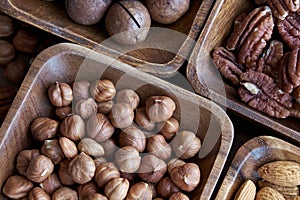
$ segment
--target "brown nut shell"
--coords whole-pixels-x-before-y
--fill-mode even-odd
[[[59,164],[58,175],[61,182],[61,183],[65,185],[70,186],[74,184],[75,184],[75,183],[69,173],[68,168],[70,161],[66,159],[64,160]]]
[[[66,83],[61,83],[57,82],[54,85],[50,86],[49,90],[48,88],[48,94],[50,101],[54,106],[58,107],[62,107],[70,105],[73,99],[73,93],[71,87]]]
[[[114,158],[116,151],[120,148],[116,145],[116,141],[113,139],[111,138],[105,141],[106,142],[101,143],[104,149],[105,153],[104,157],[108,160],[113,162]]]
[[[156,124],[150,120],[150,118],[146,115],[145,111],[145,107],[140,107],[142,108],[137,108],[135,112],[135,117],[134,119],[136,124],[140,126],[142,128],[148,131],[150,131],[154,129]]]
[[[98,190],[97,186],[95,182],[92,181],[84,184],[79,185],[77,189],[78,195],[80,200],[81,199],[86,199],[87,197],[92,195],[98,192]]]
[[[125,199],[126,196],[129,188],[129,182],[127,179],[121,178],[115,178],[108,182],[104,189],[104,192],[107,197],[111,200],[121,200]]]
[[[16,160],[16,168],[19,173],[24,176],[26,176],[26,173],[30,163],[32,159],[40,155],[40,153],[38,149],[34,149],[30,150],[24,150],[19,153]]]
[[[45,140],[43,145],[41,149],[41,153],[45,155],[46,156],[51,159],[51,160],[55,165],[61,162],[61,161],[64,157],[64,154],[60,146],[58,139],[55,139],[51,140]]]
[[[31,160],[27,169],[26,173],[26,177],[30,180],[34,182],[39,183],[43,182],[44,180],[48,178],[48,176],[52,173],[54,169],[54,165],[51,160],[47,157],[43,155],[39,155]]]
[[[112,108],[114,104],[115,103],[111,100],[103,102],[97,104],[98,108],[98,112],[105,115],[108,115]]]
[[[150,189],[148,184],[144,182],[140,182],[135,184],[129,189],[126,199],[127,200],[141,200],[139,199],[146,200],[152,200],[152,193],[151,189]]]
[[[175,167],[182,166],[185,164],[186,164],[186,162],[182,160],[177,158],[175,158],[171,159],[168,163],[167,168],[168,166],[168,172],[170,175],[172,171]]]
[[[75,157],[78,153],[78,151],[75,143],[71,140],[66,137],[60,137],[59,139],[59,143],[62,151],[67,159],[71,159]]]
[[[162,122],[157,125],[158,129],[162,135],[163,135],[166,140],[170,140],[175,136],[179,129],[179,124],[178,120],[174,119],[176,118],[171,118],[166,121],[167,122]]]
[[[124,89],[120,91],[119,91],[116,96],[116,103],[125,103],[130,105],[133,109],[133,110],[137,108],[139,104],[140,100],[139,96],[138,95],[134,90],[130,89]]]
[[[96,194],[93,194],[84,199],[85,200],[108,200],[108,198],[103,195],[99,193],[94,193]]]
[[[25,59],[17,59],[17,60],[9,62],[6,67],[3,74],[10,82],[15,83],[21,83],[24,78],[25,74],[25,71],[27,67],[27,63],[26,63]]]
[[[14,199],[18,199],[27,196],[29,192],[33,187],[33,183],[24,177],[22,176],[16,175],[12,175],[14,176],[10,176],[6,181],[3,188],[3,194],[4,194],[10,198]]]
[[[146,137],[143,131],[134,126],[129,126],[119,133],[119,143],[121,147],[127,146],[131,146],[135,147],[138,151],[138,152],[142,152],[145,150],[146,144]]]
[[[145,109],[146,113],[151,120],[151,121],[156,122],[161,122],[166,121],[170,118],[171,118],[176,108],[175,102],[169,97],[165,96],[152,96],[147,99]]]
[[[66,117],[60,126],[60,132],[62,136],[66,137],[75,142],[79,141],[80,139],[84,137],[85,133],[85,123],[82,118],[78,115],[71,115],[73,116]]]
[[[158,183],[157,186],[157,193],[162,197],[167,199],[170,198],[170,197],[173,193],[180,192],[180,190],[173,182],[170,177],[166,177],[162,178]]]
[[[92,97],[98,102],[104,102],[110,100],[111,100],[115,97],[116,93],[116,90],[114,85],[110,80],[106,79],[101,79],[103,80],[96,80],[90,85],[90,89],[89,90]]]
[[[104,187],[108,182],[114,178],[116,178],[120,177],[120,173],[118,169],[115,164],[111,162],[107,162],[99,165],[96,170],[94,179],[95,179],[97,183],[100,188]]]
[[[0,22],[1,20],[0,29],[0,37],[7,37],[13,34],[14,30],[14,26],[13,19],[11,17],[0,14]]]
[[[98,107],[94,99],[93,98],[89,98],[87,99],[83,99],[79,100],[76,104],[75,109],[76,114],[80,115],[83,119],[87,119],[88,118],[93,114],[97,113],[97,109]]]
[[[13,44],[16,49],[21,52],[25,53],[34,54],[38,46],[39,40],[39,38],[35,35],[25,30],[22,29],[18,30],[18,31],[13,39]]]
[[[117,128],[125,128],[131,125],[133,121],[134,117],[134,113],[132,108],[129,104],[119,103],[113,106],[111,111],[108,116],[113,126]]]
[[[67,199],[74,200],[72,199],[76,200],[78,199],[78,195],[76,191],[70,188],[66,187],[62,187],[55,191],[53,195],[52,196],[52,200],[63,200]]]
[[[83,152],[90,156],[95,157],[103,156],[105,152],[104,153],[104,149],[101,144],[100,144],[94,140],[90,138],[84,138],[78,143],[78,147],[79,151]]]
[[[65,107],[60,107],[55,109],[55,114],[60,120],[64,120],[65,118],[70,116],[74,114],[72,108],[72,107],[67,106]]]
[[[45,192],[50,195],[52,195],[58,188],[62,187],[62,185],[57,174],[55,173],[53,173],[49,175],[47,179],[45,179],[41,184],[40,182],[40,186],[43,190]]]
[[[90,96],[89,90],[90,84],[90,82],[86,81],[82,80],[84,81],[78,81],[73,84],[73,92],[74,100],[77,101],[81,100],[82,99],[88,99]]]
[[[28,200],[51,200],[50,196],[42,189],[40,187],[36,187],[34,188],[30,191],[28,196]]]
[[[0,40],[0,66],[3,66],[7,64],[11,61],[12,61],[15,56],[15,50],[13,45],[5,40]]]
[[[147,152],[151,153],[155,155],[159,158],[163,160],[167,160],[170,158],[172,151],[172,149],[170,145],[168,144],[163,136],[159,134],[156,134],[149,138],[147,142]]]
[[[56,134],[59,124],[58,122],[49,118],[43,117],[39,117],[34,120],[31,125],[31,131],[33,138],[37,141],[43,141],[47,139],[53,138]]]
[[[184,194],[180,192],[175,192],[177,193],[172,194],[170,198],[168,199],[171,200],[189,200],[189,197]]]
[[[138,170],[140,165],[141,159],[139,153],[135,147],[131,146],[127,146],[123,147],[117,151],[115,156],[115,160],[121,172],[129,173],[133,173]]]

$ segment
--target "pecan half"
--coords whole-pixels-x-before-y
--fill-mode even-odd
[[[275,18],[282,20],[284,20],[288,14],[289,11],[284,1],[285,0],[267,0],[268,5],[269,5],[272,10],[273,14],[274,14]]]
[[[283,40],[290,48],[299,47],[300,47],[300,11],[299,14],[295,13],[289,13],[289,15],[283,20],[278,20],[277,25],[278,30]]]
[[[235,57],[233,53],[230,52],[223,47],[216,47],[213,52],[212,55],[213,60],[218,69],[223,76],[224,77],[230,81],[233,85],[239,85],[239,83],[240,75],[243,73],[244,69],[241,65],[238,64]]]

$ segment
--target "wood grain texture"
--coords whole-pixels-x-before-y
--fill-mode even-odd
[[[201,31],[205,21],[214,1],[212,0],[191,0],[190,8],[186,14],[175,23],[168,25],[164,25],[152,22],[152,27],[159,27],[177,31],[185,36],[179,43],[172,46],[172,52],[155,49],[156,50],[142,49],[128,52],[124,55],[121,50],[117,49],[110,45],[102,43],[109,37],[105,29],[103,21],[98,24],[90,26],[83,26],[75,23],[69,18],[64,7],[64,1],[51,1],[53,2],[34,0],[0,0],[0,10],[20,20],[73,42],[91,48],[95,49],[112,57],[118,58],[124,62],[147,72],[160,76],[168,76],[176,72],[182,65],[189,56]]]
[[[217,194],[216,200],[226,200],[233,199],[235,193],[242,184],[246,180],[250,179],[256,183],[258,179],[257,169],[263,165],[269,162],[281,160],[285,160],[294,161],[300,163],[300,148],[296,146],[277,138],[269,136],[261,136],[254,138],[247,142],[237,151],[229,169]]]
[[[84,47],[73,44],[63,43],[50,47],[37,56],[32,65],[23,83],[0,131],[0,159],[2,164],[0,166],[0,187],[1,189],[4,181],[14,170],[14,161],[17,154],[24,149],[29,148],[30,142],[29,126],[32,120],[40,116],[53,116],[53,110],[46,93],[47,88],[57,81],[71,82],[75,80],[80,80],[85,79],[91,81],[101,78],[107,78],[115,83],[117,89],[130,88],[135,89],[141,98],[142,102],[151,95],[166,95],[175,100],[177,107],[174,117],[179,120],[182,128],[192,130],[194,129],[203,142],[203,151],[211,149],[204,149],[210,144],[205,144],[205,139],[210,136],[214,136],[217,141],[208,155],[202,158],[197,157],[190,160],[199,164],[201,171],[201,181],[195,192],[190,195],[195,199],[209,199],[220,175],[231,147],[233,138],[233,126],[227,114],[217,105],[211,101],[150,75],[117,61],[113,61],[110,57],[103,56]],[[196,114],[199,109],[200,117]]]
[[[242,102],[239,98],[236,89],[226,82],[224,82],[216,67],[213,63],[210,54],[214,47],[223,45],[230,31],[232,31],[232,25],[234,18],[243,12],[248,12],[252,10],[255,5],[249,1],[243,0],[235,0],[229,1],[221,0],[217,0],[202,32],[201,33],[190,58],[187,70],[187,76],[195,91],[200,94],[226,107],[241,116],[256,123],[263,125],[290,139],[291,139],[300,143],[300,123],[299,119],[287,118],[289,119],[275,119],[251,108]]]

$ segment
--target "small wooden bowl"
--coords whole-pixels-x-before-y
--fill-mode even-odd
[[[300,123],[299,119],[290,118],[284,119],[278,119],[270,117],[248,106],[239,99],[236,89],[226,82],[224,82],[219,72],[211,59],[211,53],[214,47],[223,45],[232,29],[232,23],[237,16],[243,12],[250,12],[254,7],[254,2],[243,0],[233,0],[229,1],[223,0],[217,0],[205,25],[201,33],[190,58],[187,70],[187,76],[194,89],[197,93],[206,97],[226,107],[237,114],[256,123],[263,125],[273,130],[289,139],[291,139],[300,143]]]
[[[269,162],[281,160],[285,160],[294,161],[300,163],[300,148],[282,140],[274,137],[268,136],[261,136],[252,139],[243,145],[237,152],[233,160],[225,178],[217,194],[216,200],[228,200],[233,199],[235,194],[239,187],[243,184],[245,180],[251,180],[255,182],[259,179],[258,178],[257,169],[261,166]]]
[[[7,177],[13,173],[16,155],[22,150],[30,147],[31,142],[29,130],[31,121],[36,118],[42,116],[53,116],[53,107],[51,106],[47,96],[47,88],[57,81],[62,82],[71,82],[83,78],[90,81],[102,78],[107,78],[114,82],[118,90],[124,88],[130,88],[135,89],[143,101],[148,97],[152,95],[166,95],[175,100],[177,108],[174,117],[180,121],[180,127],[183,129],[194,130],[203,142],[201,150],[201,158],[197,156],[191,160],[199,165],[201,170],[201,182],[194,192],[189,195],[195,199],[209,199],[220,175],[232,144],[233,136],[233,126],[227,114],[216,104],[208,100],[162,80],[133,68],[118,61],[113,61],[110,57],[102,56],[98,53],[83,47],[73,44],[62,43],[51,47],[47,49],[37,56],[32,65],[26,77],[9,112],[0,131],[0,159],[2,164],[0,166],[0,188],[2,188],[3,184]],[[213,144],[208,142],[212,137],[215,139]]]
[[[52,1],[50,2],[42,0],[0,0],[0,10],[20,20],[73,42],[91,48],[95,49],[112,57],[118,58],[124,62],[147,72],[160,76],[170,76],[178,70],[189,56],[192,50],[206,19],[214,1],[212,0],[191,0],[190,9],[186,14],[175,23],[168,25],[164,25],[152,22],[152,26],[157,27],[166,28],[180,33],[185,37],[175,40],[172,46],[172,52],[153,48],[149,48],[133,50],[124,55],[121,50],[105,43],[104,41],[109,38],[104,25],[103,21],[99,24],[88,26],[84,26],[77,24],[70,19],[66,12],[64,5],[64,1]],[[161,35],[157,33],[154,37]],[[169,36],[165,41],[170,40]]]

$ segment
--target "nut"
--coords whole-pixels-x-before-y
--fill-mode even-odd
[[[159,158],[163,160],[168,160],[171,155],[172,151],[171,146],[168,144],[163,136],[159,134],[156,134],[149,138],[147,142],[147,151],[155,155]]]
[[[1,20],[0,29],[0,37],[7,37],[13,34],[14,30],[14,24],[12,18],[4,15],[0,14],[0,22]]]
[[[54,85],[50,86],[49,90],[48,88],[48,94],[50,101],[54,106],[58,107],[62,107],[70,105],[73,99],[73,93],[71,87],[66,83],[61,83],[57,82]]]
[[[66,157],[67,159],[71,159],[75,157],[78,153],[78,151],[75,143],[71,140],[66,137],[60,137],[59,140],[59,142],[61,149]]]
[[[54,169],[54,165],[51,160],[47,157],[43,155],[39,155],[39,156],[34,157],[30,162],[26,172],[26,177],[30,180],[34,182],[39,183],[43,182],[53,171]]]
[[[180,192],[175,192],[177,193],[172,194],[170,198],[168,199],[171,200],[189,200],[188,196],[187,196],[184,194]]]
[[[75,108],[75,112],[79,115],[84,119],[86,119],[90,117],[93,114],[97,113],[97,109],[98,107],[94,99],[90,98],[86,99],[82,99],[77,102]]]
[[[32,159],[40,155],[40,153],[38,149],[33,149],[31,150],[24,150],[19,153],[16,160],[16,168],[19,173],[24,176],[26,176],[26,172]]]
[[[113,126],[117,128],[125,128],[131,125],[133,121],[134,117],[134,113],[132,108],[129,104],[119,103],[114,105],[113,105],[112,109],[108,116]]]
[[[187,163],[182,166],[176,167],[172,170],[170,175],[173,182],[181,189],[188,192],[192,191],[196,188],[200,181],[200,171],[199,166],[194,163]]]
[[[108,115],[112,108],[114,104],[115,103],[111,100],[103,102],[97,104],[98,108],[98,112],[104,114],[104,115]]]
[[[36,49],[37,49],[39,40],[37,36],[25,30],[21,29],[16,33],[16,34],[14,38],[13,39],[13,44],[16,49],[21,52],[26,53],[32,54],[35,53]]]
[[[242,185],[238,190],[235,196],[234,200],[239,200],[250,199],[254,200],[255,199],[256,191],[256,187],[252,180],[247,180],[247,181],[242,184]]]
[[[51,160],[55,165],[61,162],[61,161],[64,157],[64,154],[60,146],[58,139],[55,139],[51,140],[45,140],[43,145],[41,149],[41,153],[45,155],[46,156],[51,159]]]
[[[130,183],[135,183],[136,179],[137,178],[138,178],[136,173],[128,173],[120,171],[120,177],[123,178],[127,179]]]
[[[146,200],[152,200],[152,193],[151,189],[150,189],[148,184],[144,182],[140,182],[135,184],[129,189],[126,199],[127,200],[141,200],[139,199]]]
[[[55,109],[55,114],[60,120],[64,120],[65,118],[73,115],[72,107],[67,106],[65,107],[60,107]]]
[[[8,63],[4,71],[4,75],[10,82],[15,83],[21,83],[25,75],[25,71],[27,67],[27,64],[25,60],[23,59],[18,59],[14,61]]]
[[[4,86],[0,87],[0,106],[1,106],[11,103],[15,97],[15,96],[17,92],[16,88],[11,86]]]
[[[180,190],[173,182],[170,177],[165,177],[163,178],[158,182],[157,187],[157,192],[160,196],[164,198],[169,199],[172,194],[178,192],[180,192]]]
[[[170,175],[172,171],[175,167],[184,166],[182,165],[186,164],[186,162],[182,160],[177,158],[175,158],[171,159],[168,163],[167,168],[168,166],[168,172]]]
[[[279,200],[285,200],[285,199],[282,194],[281,194],[276,190],[269,187],[265,187],[258,191],[258,193],[256,195],[256,199],[259,200],[268,199],[272,200],[270,199]]]
[[[15,52],[14,46],[10,43],[4,40],[0,40],[0,66],[3,66],[7,64],[11,61],[12,61],[15,56],[16,53]]]
[[[60,131],[61,135],[70,139],[75,142],[79,141],[80,139],[84,137],[85,133],[85,124],[82,118],[78,115],[71,115],[73,116],[66,117],[63,121],[60,126]]]
[[[129,188],[129,182],[127,179],[121,178],[115,178],[111,180],[110,180],[105,187],[104,190],[105,195],[111,200],[121,200],[125,199],[126,196]]]
[[[119,134],[119,143],[121,147],[127,146],[131,146],[135,147],[138,151],[138,152],[142,152],[145,150],[146,144],[146,138],[145,134],[141,130],[134,126],[130,126],[126,128]]]
[[[277,185],[273,184],[263,180],[259,180],[258,183],[259,188],[267,187],[271,187],[271,188],[275,189],[285,197],[294,196],[298,196],[300,193],[299,194],[299,190],[298,186],[289,187]]]
[[[102,188],[111,180],[114,178],[116,178],[120,177],[120,173],[118,169],[115,165],[115,164],[111,162],[107,162],[99,165],[96,170],[94,179],[95,179],[99,187]]]
[[[61,183],[59,179],[59,178],[56,173],[53,173],[49,175],[47,179],[45,179],[41,184],[40,182],[40,186],[43,190],[45,192],[50,195],[52,195],[58,188],[62,187]]]
[[[170,118],[171,118],[176,108],[175,102],[169,97],[165,96],[152,96],[148,98],[146,102],[146,107],[145,109],[146,113],[150,119],[154,122],[161,122],[166,121]]]
[[[31,125],[31,132],[34,139],[38,141],[43,141],[47,139],[53,138],[56,134],[58,127],[59,123],[56,121],[49,118],[43,117],[39,117],[34,120]]]
[[[94,161],[96,168],[101,164],[105,163],[108,161],[103,157],[97,157],[99,158],[95,158]]]
[[[68,168],[70,161],[68,160],[63,160],[60,164],[59,166],[58,173],[59,178],[62,184],[66,185],[70,185],[68,186],[75,184],[75,183],[72,179],[72,178],[69,173]]]
[[[179,127],[179,123],[175,118],[171,118],[166,121],[167,122],[162,122],[157,125],[158,129],[162,135],[163,135],[166,140],[170,140],[175,136],[178,131]]]
[[[90,96],[89,91],[90,83],[87,81],[86,81],[82,80],[84,81],[79,81],[74,83],[73,86],[73,96],[75,101],[78,101],[84,99],[88,99]]]
[[[201,147],[201,142],[199,138],[192,132],[188,131],[181,131],[176,135],[172,141],[171,145],[177,156],[178,156],[182,159],[187,159],[192,157],[196,155],[199,151]]]
[[[116,153],[115,159],[117,164],[118,165],[121,172],[129,173],[133,173],[139,169],[141,158],[139,155],[139,153],[135,147],[131,146],[125,146],[118,150]]]
[[[158,196],[155,186],[153,183],[147,183],[149,188],[150,189],[152,194],[152,198],[154,198]]]
[[[3,194],[4,194],[10,198],[14,199],[18,199],[27,196],[29,192],[33,187],[33,183],[22,176],[17,175],[13,175],[8,178],[3,188]]]
[[[92,181],[84,184],[79,185],[77,189],[78,195],[80,200],[81,199],[86,199],[87,197],[92,195],[98,192],[98,189],[96,184]]]
[[[34,188],[30,191],[28,196],[28,200],[51,200],[50,196],[39,187],[36,187]]]
[[[116,90],[114,85],[111,81],[107,79],[102,79],[104,80],[97,80],[92,83],[89,90],[92,97],[98,102],[102,102],[106,101],[111,100],[113,99],[116,93]]]
[[[116,144],[116,142],[111,138],[102,143],[103,149],[104,147],[105,154],[105,158],[108,160],[112,161],[114,159],[115,153],[119,148]]]
[[[53,195],[52,196],[52,200],[61,200],[68,199],[73,200],[78,199],[78,195],[76,191],[70,188],[66,187],[62,187],[55,191]]]
[[[148,131],[150,131],[154,129],[155,127],[155,123],[151,121],[147,115],[146,115],[145,111],[145,107],[141,107],[143,108],[137,108],[135,113],[135,117],[134,119],[136,124],[140,126],[142,128]]]
[[[124,89],[120,91],[119,91],[116,96],[116,103],[125,103],[130,105],[133,109],[134,110],[138,107],[140,100],[140,99],[137,93],[131,89]]]
[[[79,151],[83,152],[90,156],[94,157],[103,156],[104,154],[104,149],[101,144],[98,143],[94,140],[90,138],[84,138],[78,143],[78,147]]]
[[[108,200],[107,197],[106,197],[103,195],[99,193],[94,193],[96,194],[93,194],[84,199],[85,200]]]
[[[83,152],[82,152],[74,158],[70,163],[68,167],[68,171],[74,182],[81,184],[83,184],[89,182],[94,176],[96,168],[93,159],[89,156],[87,155]]]

